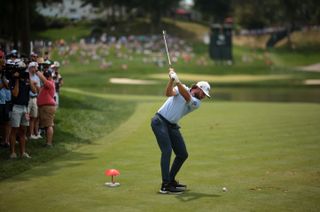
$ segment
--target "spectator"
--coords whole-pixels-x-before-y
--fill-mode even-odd
[[[32,81],[36,82],[35,87],[36,85],[36,92],[29,91],[31,92],[29,93],[30,97],[28,107],[28,111],[30,115],[30,122],[29,131],[29,135],[31,139],[37,139],[42,138],[40,134],[37,132],[39,131],[38,124],[38,114],[37,97],[39,93],[40,89],[40,78],[35,74],[38,69],[38,65],[37,62],[30,62],[28,66],[28,70]]]
[[[50,56],[49,57],[49,52],[47,51],[45,52],[43,57],[44,61],[49,60]]]
[[[30,88],[33,92],[37,92],[33,82],[31,81],[30,76],[26,77],[26,72],[22,71],[17,71],[13,73],[13,78],[11,86],[13,109],[12,107],[11,120],[10,118],[11,124],[10,145],[11,151],[10,158],[13,159],[17,158],[17,155],[15,151],[16,138],[18,134],[19,139],[20,151],[20,157],[25,158],[32,158],[26,151],[26,127],[29,126],[29,115],[27,109],[28,104],[29,100],[29,96]],[[18,64],[19,68],[22,69],[26,67],[26,66],[21,60]]]
[[[5,57],[4,52],[0,51],[0,125],[3,133],[1,134],[3,135],[2,140],[0,143],[1,148],[2,147],[8,147],[10,146],[9,141],[10,128],[9,123],[9,109],[8,107],[11,95],[8,95],[8,82],[9,82],[6,78],[4,73]]]
[[[54,101],[55,87],[51,70],[48,70],[44,72],[43,73],[38,71],[36,73],[39,77],[43,84],[43,86],[40,90],[40,92],[37,99],[37,103],[39,108],[39,112],[40,128],[45,128],[46,136],[46,142],[45,146],[48,147],[52,147],[53,142],[54,124],[54,118],[56,110],[55,99]]]
[[[59,71],[60,65],[61,64],[57,61],[54,61],[53,65],[51,65],[51,69],[53,70],[53,79],[55,83],[55,100],[57,108],[58,108],[59,104],[59,93],[60,89],[63,84],[63,79]]]
[[[7,145],[7,143],[5,141],[4,123],[7,121],[5,115],[6,96],[5,94],[4,87],[3,78],[1,75],[0,84],[0,123],[2,134],[3,135],[2,138],[3,139],[0,144],[2,147],[6,147]]]
[[[38,56],[35,52],[32,52],[30,55],[30,61],[33,62],[37,62]]]
[[[9,113],[10,111],[10,102],[11,94],[9,89],[8,88],[8,82],[9,82],[5,77],[1,77],[0,82],[0,123],[2,130],[3,139],[0,143],[0,146],[5,147],[9,147],[10,145],[9,139],[10,133],[10,129],[11,129],[9,121],[10,121]]]

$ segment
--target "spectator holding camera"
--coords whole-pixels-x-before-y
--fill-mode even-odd
[[[54,118],[56,110],[56,104],[54,99],[55,89],[55,84],[53,80],[52,73],[52,71],[48,69],[42,73],[43,72],[37,71],[36,73],[39,77],[43,84],[43,87],[41,87],[40,92],[37,99],[37,102],[39,110],[39,114],[40,128],[45,128],[46,136],[46,142],[45,146],[48,147],[52,147],[53,143],[54,123]]]
[[[53,65],[51,65],[51,69],[53,70],[53,79],[55,83],[55,98],[57,109],[59,105],[59,94],[60,88],[63,84],[63,79],[59,71],[60,65],[60,63],[58,61],[54,61]]]
[[[31,158],[29,154],[26,151],[26,127],[29,126],[29,116],[28,112],[29,94],[30,90],[36,93],[36,88],[33,81],[30,78],[30,74],[25,72],[26,65],[21,61],[17,62],[18,70],[15,70],[12,74],[12,79],[10,88],[12,93],[12,103],[13,105],[10,122],[11,121],[10,147],[11,151],[10,158],[13,159],[18,158],[15,150],[16,139],[18,135],[19,140],[20,152],[20,158]]]
[[[35,87],[36,85],[36,92],[29,91],[31,92],[29,93],[30,97],[28,107],[28,111],[30,115],[29,135],[31,139],[37,139],[42,138],[40,134],[38,134],[39,129],[38,126],[38,114],[37,97],[40,90],[40,79],[37,74],[36,76],[36,72],[38,69],[38,63],[36,62],[30,62],[28,66],[28,71],[30,75],[31,80],[34,82],[36,82]]]

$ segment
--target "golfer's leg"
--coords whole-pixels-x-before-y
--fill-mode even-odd
[[[172,143],[171,142],[172,148],[173,150],[176,155],[170,171],[170,179],[171,181],[175,180],[175,178],[180,169],[185,161],[188,157],[188,154],[183,137],[182,136],[179,129],[172,129],[171,127],[170,132],[170,136]]]
[[[172,150],[169,134],[168,136],[168,130],[166,125],[167,124],[162,121],[156,116],[152,119],[151,126],[161,151],[161,167],[162,179],[163,183],[171,182],[170,181],[169,173],[170,167],[170,161]]]

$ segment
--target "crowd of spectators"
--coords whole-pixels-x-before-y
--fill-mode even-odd
[[[62,39],[53,44],[58,50],[58,53],[63,56],[64,60],[61,61],[63,65],[69,63],[69,58],[71,57],[76,58],[80,64],[98,64],[99,68],[103,70],[107,70],[117,64],[117,68],[125,70],[130,68],[129,61],[134,61],[137,63],[146,64],[150,64],[160,68],[166,66],[167,61],[162,35],[141,35],[137,36],[133,35],[129,36],[121,36],[117,37],[113,36],[108,36],[105,34],[100,35],[102,36],[82,39],[78,42],[73,42],[69,44]],[[196,62],[197,64],[206,66],[208,63],[207,59],[203,57],[196,57],[191,44],[180,38],[173,36],[167,36],[167,41],[169,48],[172,63],[181,62],[188,63],[192,61]]]
[[[23,57],[15,50],[11,50],[6,55],[4,51],[0,50],[0,144],[1,148],[8,148],[10,152],[10,159],[14,159],[19,157],[24,158],[31,158],[27,151],[26,147],[27,141],[32,140],[41,139],[45,140],[44,147],[53,148],[54,117],[59,103],[58,96],[59,90],[63,83],[63,80],[59,72],[60,62],[50,60],[48,53],[43,54],[41,58],[37,53],[33,52],[27,57]],[[15,149],[19,144],[19,152]]]

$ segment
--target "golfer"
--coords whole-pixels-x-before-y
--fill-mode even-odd
[[[151,126],[157,140],[161,153],[161,162],[162,184],[160,189],[160,193],[165,194],[176,194],[181,193],[186,189],[186,185],[180,184],[176,181],[175,177],[186,159],[187,159],[188,155],[184,140],[180,132],[178,122],[182,117],[198,108],[199,108],[201,102],[206,96],[210,98],[209,92],[210,90],[210,86],[208,82],[202,81],[198,82],[190,88],[187,87],[180,82],[178,77],[173,68],[169,68],[169,78],[170,78],[165,91],[167,97],[169,97],[151,120]],[[172,150],[173,150],[176,156],[170,169],[170,162]]]

